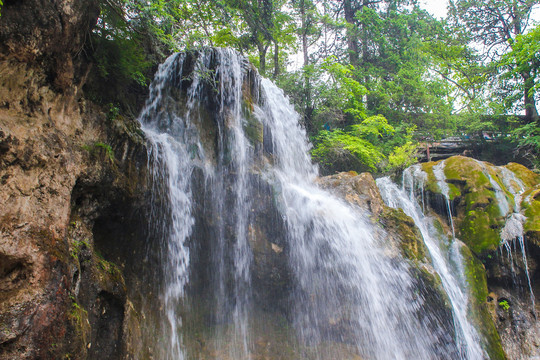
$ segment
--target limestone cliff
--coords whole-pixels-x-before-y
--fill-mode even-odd
[[[103,230],[118,227],[122,217],[140,211],[146,184],[145,168],[146,164],[144,142],[135,120],[122,117],[86,100],[80,91],[89,67],[81,56],[81,48],[99,13],[97,2],[61,0],[49,2],[33,1],[5,2],[0,19],[0,323],[0,359],[11,359],[108,358],[122,358],[133,352],[132,340],[136,335],[129,326],[137,317],[127,297],[121,264],[114,264],[103,257],[110,253],[111,239],[128,241],[132,230],[123,223],[123,234]]]

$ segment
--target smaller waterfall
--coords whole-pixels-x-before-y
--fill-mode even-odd
[[[497,201],[497,205],[502,216],[507,216],[511,210],[509,202],[507,197],[501,186],[492,175],[487,167],[485,163],[475,159],[473,159],[481,168],[483,173],[488,179],[493,190]]]
[[[449,186],[446,181],[446,177],[444,171],[445,161],[443,160],[438,164],[433,167],[433,173],[436,179],[437,179],[437,183],[445,200],[449,219],[450,226],[451,224],[452,234],[453,238],[455,238],[455,229],[453,219],[452,211],[450,201],[450,190]]]
[[[512,243],[518,242],[521,254],[521,259],[523,263],[532,306],[532,310],[536,317],[535,298],[532,287],[526,253],[525,240],[523,225],[526,219],[521,213],[521,203],[523,195],[525,191],[525,186],[521,180],[511,171],[503,167],[500,173],[503,183],[507,189],[514,197],[514,207],[513,211],[507,219],[504,227],[501,232],[501,238],[503,242],[501,249],[501,254],[503,247],[506,251],[508,256],[508,261],[511,266],[511,269],[514,274],[513,266],[514,262],[512,254]]]
[[[483,359],[487,357],[481,346],[480,336],[467,316],[469,301],[467,283],[464,277],[465,271],[460,251],[461,243],[454,237],[451,242],[433,226],[432,220],[424,215],[416,200],[413,189],[422,187],[422,183],[415,187],[415,176],[420,175],[420,179],[424,179],[417,166],[405,172],[403,182],[407,187],[400,188],[388,178],[381,178],[376,181],[386,204],[391,207],[403,209],[406,214],[412,218],[420,230],[425,244],[431,256],[433,266],[439,275],[443,285],[450,299],[454,317],[454,324],[456,332],[456,341],[460,350],[460,359]]]

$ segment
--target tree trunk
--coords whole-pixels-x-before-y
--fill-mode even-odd
[[[274,69],[273,78],[276,79],[279,75],[280,71],[279,60],[279,45],[277,40],[274,40]]]
[[[534,85],[534,79],[531,78],[530,72],[524,72],[520,73],[524,83],[524,99],[525,117],[527,124],[539,120],[539,117],[534,97],[529,94]]]
[[[307,68],[309,65],[309,58],[308,39],[307,35],[308,29],[307,30],[308,24],[305,5],[305,0],[301,0],[300,8],[301,16],[302,44],[303,58],[304,76],[304,85],[303,89],[304,97],[303,101],[304,105],[304,124],[308,133],[312,133],[312,132],[317,129],[313,129],[312,118],[313,108],[311,98],[311,88],[309,75],[306,72]]]
[[[349,25],[347,31],[347,43],[349,55],[350,62],[356,69],[359,63],[358,46],[358,40],[356,34],[356,23],[354,18],[355,14],[355,10],[353,6],[353,0],[344,0],[344,4],[345,20]]]
[[[264,46],[262,43],[258,43],[260,44],[257,44],[259,55],[259,69],[260,73],[264,76],[266,71],[266,54],[268,47],[268,45]]]

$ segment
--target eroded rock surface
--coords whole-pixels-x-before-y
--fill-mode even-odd
[[[9,1],[4,4],[0,21],[0,253],[0,359],[120,358],[134,352],[131,338],[138,336],[126,324],[134,321],[133,308],[128,299],[121,265],[106,260],[101,253],[107,251],[107,245],[95,244],[96,220],[104,217],[114,224],[122,212],[140,208],[146,185],[144,142],[135,120],[107,114],[107,110],[88,102],[80,91],[85,76],[84,61],[77,56],[87,35],[97,18],[99,7],[92,1],[64,1],[50,2],[28,1]]]

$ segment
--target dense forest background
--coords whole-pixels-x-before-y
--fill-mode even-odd
[[[540,124],[537,107],[540,78],[540,26],[530,19],[534,6],[539,6],[538,0],[450,0],[447,19],[436,19],[412,0],[101,0],[101,13],[81,52],[95,67],[86,92],[97,101],[110,102],[111,112],[127,111],[124,92],[116,90],[120,84],[130,83],[134,92],[143,92],[157,66],[171,52],[208,46],[231,47],[248,57],[261,74],[274,80],[290,98],[301,116],[301,121],[314,145],[312,155],[325,172],[348,170],[386,172],[398,170],[416,161],[417,150],[423,142],[451,137],[474,138],[483,141],[495,138],[511,154],[517,154],[539,168]]]

